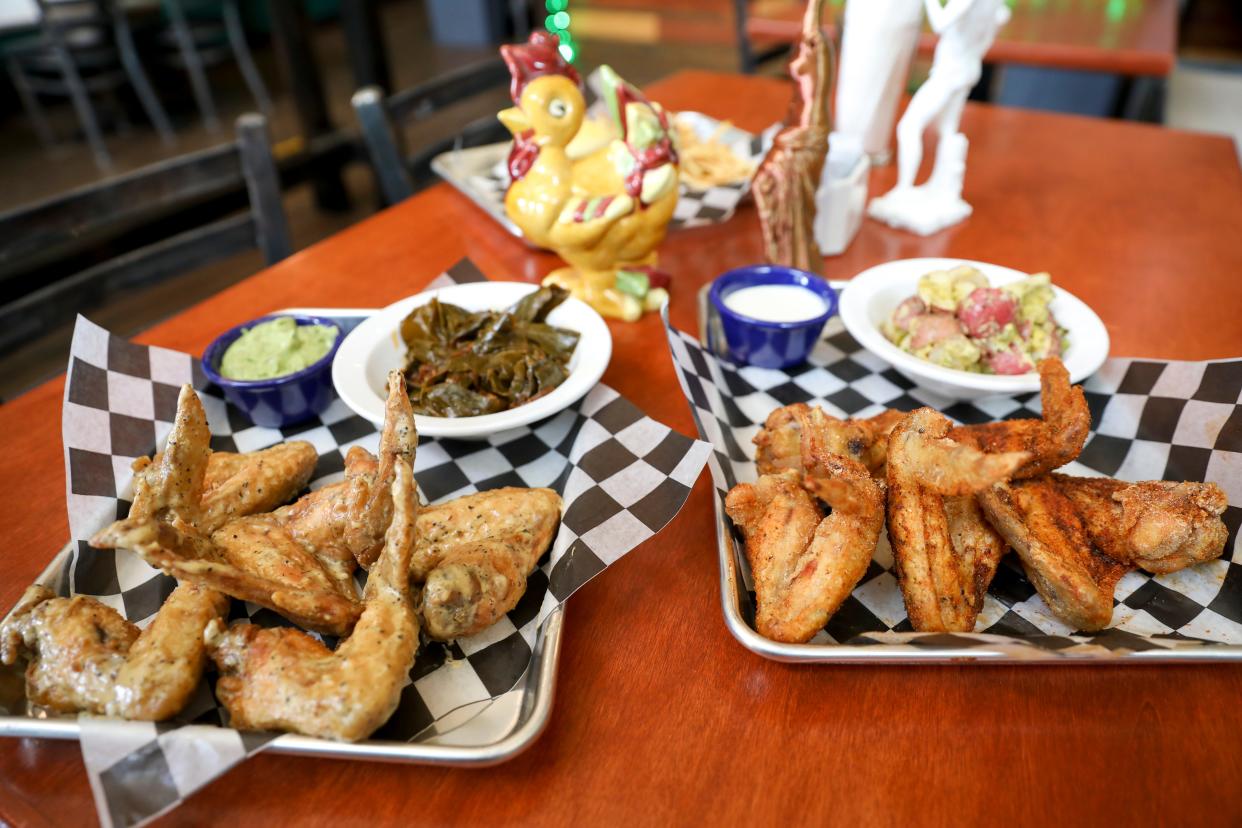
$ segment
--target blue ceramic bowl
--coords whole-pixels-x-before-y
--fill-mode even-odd
[[[225,351],[247,329],[280,316],[273,315],[259,318],[235,327],[224,333],[208,346],[201,360],[207,379],[221,388],[227,400],[243,412],[258,426],[278,428],[299,423],[317,415],[326,409],[334,399],[331,366],[344,334],[340,332],[328,353],[318,361],[302,370],[272,379],[241,381],[220,376],[219,367]],[[335,320],[321,317],[292,315],[299,326],[317,324],[341,327]]]
[[[719,319],[729,354],[734,360],[760,367],[778,369],[804,362],[819,338],[825,324],[837,310],[837,293],[824,279],[806,271],[778,265],[754,265],[731,270],[718,277],[712,284],[709,295]],[[794,322],[780,322],[766,321],[738,313],[725,305],[726,298],[736,290],[757,285],[798,285],[821,297],[827,306],[825,313],[813,318]]]

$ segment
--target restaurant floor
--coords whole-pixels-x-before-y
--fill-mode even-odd
[[[67,141],[49,156],[39,146],[24,119],[16,115],[0,126],[0,212],[101,178],[81,142]],[[1233,134],[1242,147],[1242,53],[1217,48],[1210,63],[1178,67],[1169,83],[1168,122],[1172,126]],[[115,294],[104,305],[89,312],[93,319],[119,334],[133,334],[257,271],[263,263],[257,252],[238,256],[146,289]],[[405,88],[434,76],[438,71],[491,54],[490,48],[449,48],[433,44],[421,0],[396,0],[383,7],[383,23],[396,87]],[[731,45],[719,43],[646,44],[582,39],[582,60],[588,64],[610,63],[631,80],[641,85],[684,67],[734,72],[737,54]],[[314,243],[373,213],[377,203],[373,182],[367,168],[355,164],[344,171],[352,205],[347,211],[327,212],[317,209],[307,185],[286,192],[285,206],[297,250]],[[204,129],[188,100],[171,101],[179,145],[167,150],[142,121],[107,137],[119,173],[159,159],[212,145],[228,137],[228,129],[213,134]],[[8,399],[63,370],[71,328],[67,325],[0,357],[0,400]],[[348,101],[353,89],[341,28],[327,24],[316,29],[313,48],[320,63],[333,123],[351,128],[354,122]],[[296,136],[297,128],[292,102],[280,85],[271,45],[257,45],[256,58],[275,100],[271,130],[276,143]],[[255,107],[234,68],[222,67],[211,74],[212,87],[224,125]],[[502,105],[503,95],[459,106],[432,120],[421,134],[434,139]],[[55,111],[60,134],[71,134],[75,124],[64,106]]]

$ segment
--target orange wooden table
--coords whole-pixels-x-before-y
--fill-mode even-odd
[[[736,644],[722,624],[709,481],[705,475],[674,524],[586,586],[568,604],[558,692],[549,729],[527,753],[495,769],[455,770],[260,755],[214,782],[163,821],[178,825],[365,824],[792,824],[1235,823],[1242,812],[1242,666],[789,666],[763,660]],[[1242,176],[1230,141],[1153,127],[970,105],[962,123],[972,142],[965,194],[976,214],[963,224],[925,240],[868,222],[847,255],[827,261],[828,276],[842,278],[884,260],[913,256],[972,257],[1029,270],[1044,269],[1101,313],[1118,355],[1202,358],[1242,356]],[[441,185],[312,247],[150,330],[141,340],[198,353],[218,331],[282,306],[381,306],[413,292],[465,254],[493,278],[535,280],[553,265],[552,257],[530,253],[463,197]],[[9,607],[66,537],[60,433],[61,379],[0,407],[1,607]],[[94,807],[76,743],[0,739],[0,820],[19,825],[88,824]],[[689,412],[676,383],[657,316],[613,326],[616,348],[605,380],[663,422],[693,435]],[[726,268],[757,260],[760,239],[752,208],[745,208],[730,224],[677,233],[665,242],[662,262],[674,275],[672,318],[693,331],[696,289]],[[789,87],[775,80],[685,72],[650,88],[654,98],[675,109],[695,108],[758,130],[785,112]],[[892,171],[875,172],[875,187],[891,185]]]
[[[1127,76],[1167,76],[1172,70],[1176,55],[1178,4],[1176,0],[1016,0],[1010,4],[1014,16],[1000,31],[984,61],[994,64],[1020,64],[1061,69],[1097,71]],[[746,24],[747,35],[761,41],[791,41],[798,37],[804,3],[785,0],[762,0],[753,4]],[[930,57],[938,38],[925,28],[919,42],[919,54]],[[825,27],[835,37],[836,23]]]

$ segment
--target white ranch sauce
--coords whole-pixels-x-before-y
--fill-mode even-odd
[[[801,286],[772,284],[746,287],[730,293],[724,299],[725,306],[738,314],[765,321],[776,322],[795,322],[808,320],[823,315],[827,310],[827,304],[819,295]]]

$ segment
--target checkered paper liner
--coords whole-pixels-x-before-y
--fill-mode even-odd
[[[681,508],[709,453],[709,447],[658,424],[608,386],[597,385],[583,400],[549,419],[479,441],[420,439],[415,472],[421,494],[431,503],[501,486],[552,487],[564,497],[563,521],[551,549],[539,563],[518,606],[484,633],[449,643],[423,642],[395,714],[372,738],[383,742],[420,742],[442,737],[488,702],[512,689],[528,671],[541,625],[577,588],[665,526]],[[313,421],[278,430],[253,426],[204,380],[198,360],[185,353],[131,343],[79,316],[73,339],[63,410],[68,509],[72,539],[63,566],[43,579],[62,595],[89,595],[145,627],[176,583],[128,552],[95,550],[86,541],[98,529],[127,514],[132,494],[131,462],[162,445],[172,425],[180,385],[193,381],[207,411],[214,451],[253,451],[290,439],[311,441],[320,454],[311,489],[342,479],[345,453],[356,444],[376,452],[379,437],[375,425],[352,414],[339,400]],[[243,733],[224,727],[227,715],[211,693],[211,671],[185,712],[173,722],[157,724],[81,718],[81,745],[103,824],[132,825],[164,812],[225,770],[281,737],[270,733]],[[234,600],[231,617],[269,626],[289,623],[270,610]],[[483,279],[475,266],[464,260],[431,286]]]
[[[884,647],[886,657],[925,660],[937,650],[1031,660],[1062,656],[1113,658],[1128,655],[1150,656],[1242,645],[1242,564],[1237,540],[1242,517],[1242,360],[1205,362],[1111,359],[1083,385],[1092,417],[1092,432],[1079,459],[1062,471],[1089,476],[1105,475],[1133,481],[1155,479],[1215,482],[1222,486],[1230,503],[1223,517],[1230,533],[1222,558],[1166,576],[1131,571],[1117,584],[1112,627],[1094,634],[1079,634],[1054,616],[1024,574],[1016,555],[1007,555],[993,580],[973,634],[915,633],[907,619],[886,534],[881,539],[869,569],[835,615],[800,654],[807,660],[826,660],[848,648]],[[738,601],[744,623],[754,629],[754,586],[738,532],[723,514],[723,497],[734,484],[755,480],[752,439],[772,409],[800,401],[819,406],[839,417],[868,417],[888,408],[907,410],[930,405],[962,424],[1039,416],[1038,394],[971,402],[952,401],[922,389],[864,349],[833,318],[807,363],[782,371],[739,366],[669,325],[667,329],[670,352],[701,437],[714,447],[708,462],[717,492],[717,513],[731,530],[722,538],[738,574]]]
[[[718,185],[703,189],[691,187],[682,180],[678,201],[668,229],[675,230],[725,222],[732,216],[750,188],[750,179],[740,182]],[[505,216],[504,200],[510,181],[506,164],[510,143],[489,146],[495,160],[476,174],[468,175],[464,179],[476,198],[490,214]],[[730,126],[722,131],[719,140],[739,155],[756,165],[762,160],[774,137],[777,127],[772,127],[757,135]],[[686,121],[700,138],[707,139],[722,122],[698,112],[682,112],[675,115],[677,119]]]

